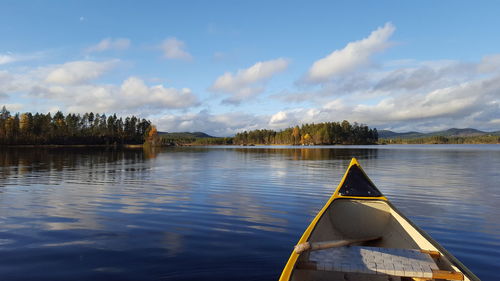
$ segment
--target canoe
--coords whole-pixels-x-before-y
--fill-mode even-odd
[[[474,274],[426,233],[419,228],[400,212],[390,202],[376,187],[363,170],[357,160],[353,158],[340,183],[331,197],[315,217],[298,242],[280,276],[280,281],[340,280],[480,280]]]

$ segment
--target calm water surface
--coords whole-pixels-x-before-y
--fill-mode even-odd
[[[458,258],[483,280],[499,280],[498,264],[500,257],[500,145],[428,146],[379,146],[319,148],[249,147],[172,148],[159,151],[96,149],[20,149],[0,150],[0,280],[277,280],[294,244],[333,191],[352,157],[357,157],[368,174],[384,194],[405,214]]]

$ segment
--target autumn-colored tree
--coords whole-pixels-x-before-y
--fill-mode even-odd
[[[150,125],[147,130],[146,133],[146,142],[147,144],[152,146],[156,146],[160,145],[160,140],[159,138],[157,129],[155,125]]]
[[[295,145],[299,144],[300,140],[300,131],[298,126],[296,126],[293,128],[292,135],[293,141],[293,145]]]
[[[157,129],[155,125],[151,125],[149,130],[148,131],[148,138],[152,138],[158,135],[158,133]]]
[[[303,145],[308,145],[313,144],[312,138],[307,132],[306,134],[302,136],[301,143]]]

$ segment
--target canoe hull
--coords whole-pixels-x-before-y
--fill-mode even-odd
[[[353,159],[335,192],[313,220],[302,236],[298,243],[327,241],[345,239],[359,239],[365,237],[382,237],[373,241],[356,243],[359,245],[373,247],[429,250],[439,252],[442,257],[436,261],[440,269],[463,273],[465,280],[479,280],[475,275],[426,233],[408,219],[379,191],[364,172],[356,159]],[[296,264],[307,261],[308,255],[292,252],[279,281],[298,280],[336,280],[336,276],[345,277],[337,272],[330,272],[311,270],[296,270]],[[362,275],[353,275],[355,279],[363,280]]]

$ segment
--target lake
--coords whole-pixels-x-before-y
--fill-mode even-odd
[[[339,182],[352,157],[357,157],[366,172],[381,191],[406,215],[454,255],[483,280],[499,280],[498,263],[500,258],[500,145],[455,145],[385,146],[286,147],[186,147],[151,150],[134,149],[44,148],[16,148],[0,150],[0,280],[277,280],[293,247],[309,223],[326,202]]]

